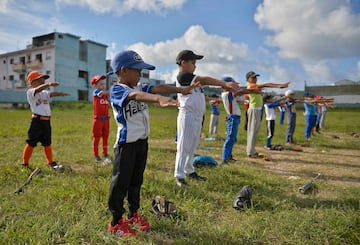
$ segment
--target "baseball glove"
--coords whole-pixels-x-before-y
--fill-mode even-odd
[[[152,210],[156,215],[161,216],[176,216],[177,214],[177,210],[175,205],[173,202],[166,200],[165,196],[163,196],[157,195],[152,201]]]
[[[252,199],[251,201],[252,195],[252,190],[251,186],[247,185],[241,189],[235,197],[233,201],[233,208],[238,210],[242,210],[246,208],[249,208],[252,204]]]

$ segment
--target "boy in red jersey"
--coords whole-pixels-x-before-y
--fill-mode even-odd
[[[99,143],[102,138],[102,154],[104,158],[103,164],[111,164],[111,159],[108,153],[108,141],[110,124],[109,109],[109,103],[108,101],[109,91],[105,91],[105,83],[106,75],[98,75],[91,78],[91,83],[94,89],[92,94],[93,108],[94,114],[92,124],[92,145],[95,162],[100,163],[102,160],[99,155],[98,148]]]

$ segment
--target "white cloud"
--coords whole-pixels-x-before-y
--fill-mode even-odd
[[[56,3],[58,6],[67,5],[86,7],[90,9],[94,12],[101,13],[105,13],[112,12],[122,15],[129,12],[133,10],[137,10],[143,12],[151,12],[159,14],[164,14],[168,10],[177,9],[181,7],[187,0],[157,0],[153,1],[145,0],[79,0],[75,1],[71,0],[56,0]]]
[[[311,80],[320,82],[329,81],[334,81],[334,77],[336,77],[336,75],[330,65],[325,61],[321,61],[317,62],[304,64],[304,68],[306,71],[308,75]]]
[[[274,33],[267,37],[267,43],[280,49],[279,53],[282,57],[299,59],[303,61],[307,60],[318,61],[327,59],[346,58],[360,56],[360,15],[352,13],[350,6],[348,1],[338,0],[317,1],[311,0],[302,0],[300,1],[286,0],[279,1],[275,0],[264,0],[263,4],[259,5],[254,18],[261,28],[272,31]]]
[[[57,13],[54,9],[54,5],[50,2],[43,2],[40,9],[39,6],[39,2],[32,0],[24,1],[20,4],[15,1],[2,1],[0,5],[0,22],[7,24],[0,27],[0,43],[3,50],[0,50],[0,52],[9,52],[25,48],[27,44],[31,43],[33,36],[42,35],[47,32],[51,32],[56,31],[52,28],[56,27],[62,30],[70,29],[71,25],[67,25],[63,20],[57,18]]]
[[[204,55],[204,59],[198,61],[197,66],[196,73],[200,75],[206,75],[218,77],[224,75],[230,75],[235,77],[241,70],[241,62],[246,58],[248,51],[247,45],[233,42],[228,38],[210,34],[206,32],[202,26],[190,26],[183,36],[174,39],[147,45],[143,43],[135,43],[126,48],[137,51],[142,56],[144,60],[156,66],[161,69],[161,66],[168,67],[172,64],[166,73],[165,77],[171,77],[170,81],[174,81],[176,72],[173,71],[177,69],[175,62],[177,54],[184,49],[189,49],[198,54]]]

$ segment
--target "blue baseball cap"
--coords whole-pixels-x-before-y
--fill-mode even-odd
[[[232,82],[235,80],[231,77],[223,77],[222,80],[226,82]]]
[[[309,92],[305,92],[303,96],[304,97],[315,97]]]
[[[123,67],[127,68],[142,69],[154,70],[155,68],[156,67],[144,62],[140,55],[134,51],[130,50],[126,50],[128,51],[123,51],[119,53],[112,59],[111,64],[112,69],[115,73],[117,72]]]

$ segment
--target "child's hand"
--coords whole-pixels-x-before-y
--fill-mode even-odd
[[[200,81],[198,81],[194,83],[189,86],[183,88],[179,88],[181,89],[181,94],[185,95],[190,94],[191,94],[193,89],[201,85]]]
[[[57,82],[50,82],[49,85],[55,87],[59,85],[59,83]]]
[[[286,83],[280,85],[279,88],[287,88],[290,83],[290,81]]]
[[[178,104],[179,103],[175,100],[169,97],[161,96],[159,96],[158,103],[158,105],[162,107],[173,106],[177,106]]]
[[[237,92],[240,88],[239,84],[236,82],[226,82],[226,88],[234,92]]]

